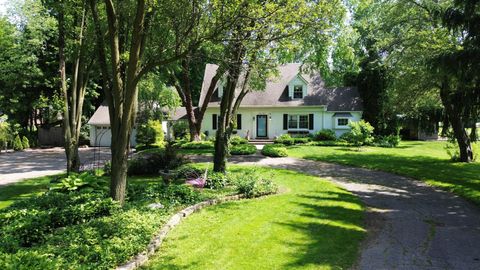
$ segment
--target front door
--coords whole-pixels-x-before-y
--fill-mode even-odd
[[[262,138],[268,137],[267,136],[267,115],[257,115],[257,137]]]

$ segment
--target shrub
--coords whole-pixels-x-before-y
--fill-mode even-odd
[[[10,125],[6,122],[4,122],[0,121],[0,149],[4,149],[3,148],[11,143],[12,135],[11,137],[12,130],[11,132]]]
[[[233,145],[248,144],[248,140],[239,136],[232,136],[229,141],[231,145]]]
[[[271,157],[286,157],[288,156],[287,149],[282,145],[268,144],[264,146],[261,152],[263,155]]]
[[[162,182],[157,182],[157,183],[146,185],[129,185],[127,192],[127,196],[129,201],[159,201],[164,205],[169,207],[173,207],[178,205],[193,204],[198,202],[203,199],[200,193],[189,186],[185,185],[167,185]]]
[[[189,142],[185,143],[180,146],[183,149],[213,149],[214,147],[214,143],[210,141],[192,141],[194,142]]]
[[[73,173],[66,177],[60,180],[60,182],[52,185],[50,188],[50,190],[61,192],[69,192],[83,190],[90,192],[100,192],[108,190],[107,181],[106,179],[97,176],[90,172],[86,172],[79,174]]]
[[[80,224],[99,217],[111,215],[120,209],[120,205],[110,198],[106,198],[105,194],[87,193],[80,193],[76,192],[67,194],[55,192],[50,192],[45,194],[15,203],[10,207],[0,211],[0,252],[11,252],[21,247],[30,247],[35,244],[42,243],[48,235],[58,228],[76,224]]]
[[[342,135],[343,140],[344,139],[351,144],[355,146],[360,147],[364,145],[368,145],[372,143],[374,138],[373,137],[373,132],[374,128],[367,122],[363,120],[361,120],[357,122],[350,122],[348,126],[352,129],[350,131]]]
[[[254,170],[247,170],[240,173],[233,175],[233,182],[235,186],[238,193],[243,194],[248,198],[256,197],[258,196],[270,194],[277,192],[278,188],[270,179],[267,179]]]
[[[13,149],[16,151],[20,151],[24,149],[23,146],[22,142],[19,136],[20,135],[17,135],[14,140],[13,145]]]
[[[277,138],[273,141],[278,144],[289,145],[294,145],[294,139],[288,134],[282,134]]]
[[[456,140],[452,138],[448,140],[448,141],[444,148],[449,156],[451,161],[456,162],[460,161],[460,152],[458,144]],[[476,143],[472,143],[471,145],[474,156],[473,157],[473,161],[477,160],[479,148]]]
[[[248,155],[255,154],[257,150],[258,149],[254,146],[256,145],[248,144],[239,144],[231,147],[230,148],[230,154],[235,155]]]
[[[324,129],[319,131],[314,134],[314,140],[317,141],[334,141],[337,139],[334,131],[330,129]]]
[[[104,165],[103,171],[104,169],[104,175],[108,176],[111,175],[111,161],[106,161]]]
[[[293,137],[294,143],[295,144],[305,144],[311,141],[312,140],[308,137]]]
[[[173,135],[176,139],[178,139],[185,138],[188,134],[189,136],[189,126],[188,122],[183,120],[179,120],[174,122],[172,127]]]
[[[401,140],[401,139],[399,135],[390,135],[386,136],[379,136],[375,138],[375,143],[374,141],[375,146],[391,148],[397,147],[399,144]]]
[[[164,144],[164,134],[161,121],[157,120],[148,120],[147,123],[139,125],[137,129],[137,133],[136,138],[137,142],[146,146],[154,145],[161,146]]]
[[[222,173],[215,172],[211,172],[207,174],[207,178],[205,187],[207,188],[214,189],[220,189],[224,187],[229,184],[229,179],[227,175]]]
[[[23,149],[27,149],[31,147],[30,146],[28,138],[25,136],[23,136],[22,139],[22,143]]]
[[[335,141],[316,141],[310,142],[306,145],[319,146],[348,146],[348,143],[345,141],[341,140],[337,140]]]
[[[128,162],[128,175],[152,175],[157,174],[161,170],[168,170],[175,169],[183,164],[184,164],[188,161],[181,155],[178,155],[176,151],[170,147],[163,149],[150,149],[139,152]]]

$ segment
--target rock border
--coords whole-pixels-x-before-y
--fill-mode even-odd
[[[151,240],[146,249],[142,252],[138,254],[126,263],[115,268],[115,270],[133,270],[143,265],[148,261],[149,257],[153,255],[157,251],[158,251],[163,241],[171,230],[181,223],[182,220],[194,213],[208,206],[216,205],[222,203],[230,201],[236,201],[241,199],[248,198],[244,195],[232,195],[216,199],[212,199],[198,203],[194,205],[187,207],[173,215],[162,227],[155,237]]]

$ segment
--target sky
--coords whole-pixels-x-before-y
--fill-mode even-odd
[[[0,0],[0,15],[4,15],[6,14],[7,4],[10,1],[8,0]]]

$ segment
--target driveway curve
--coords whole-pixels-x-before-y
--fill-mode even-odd
[[[229,160],[233,164],[266,166],[294,170],[328,179],[360,197],[370,210],[367,215],[366,222],[370,233],[362,248],[361,255],[354,269],[458,269],[467,270],[480,269],[480,209],[456,195],[431,187],[422,182],[409,178],[389,173],[335,164],[292,158],[267,158],[257,155],[244,157],[234,156]],[[191,159],[198,161],[210,161],[198,156]]]
[[[64,149],[59,147],[44,149],[31,149],[24,151],[4,153],[0,153],[0,186],[9,184],[21,181],[25,179],[50,175],[59,174],[66,170],[66,159]],[[86,168],[101,167],[104,161],[110,159],[110,149],[101,147],[103,148],[83,148],[79,149],[82,167]]]

